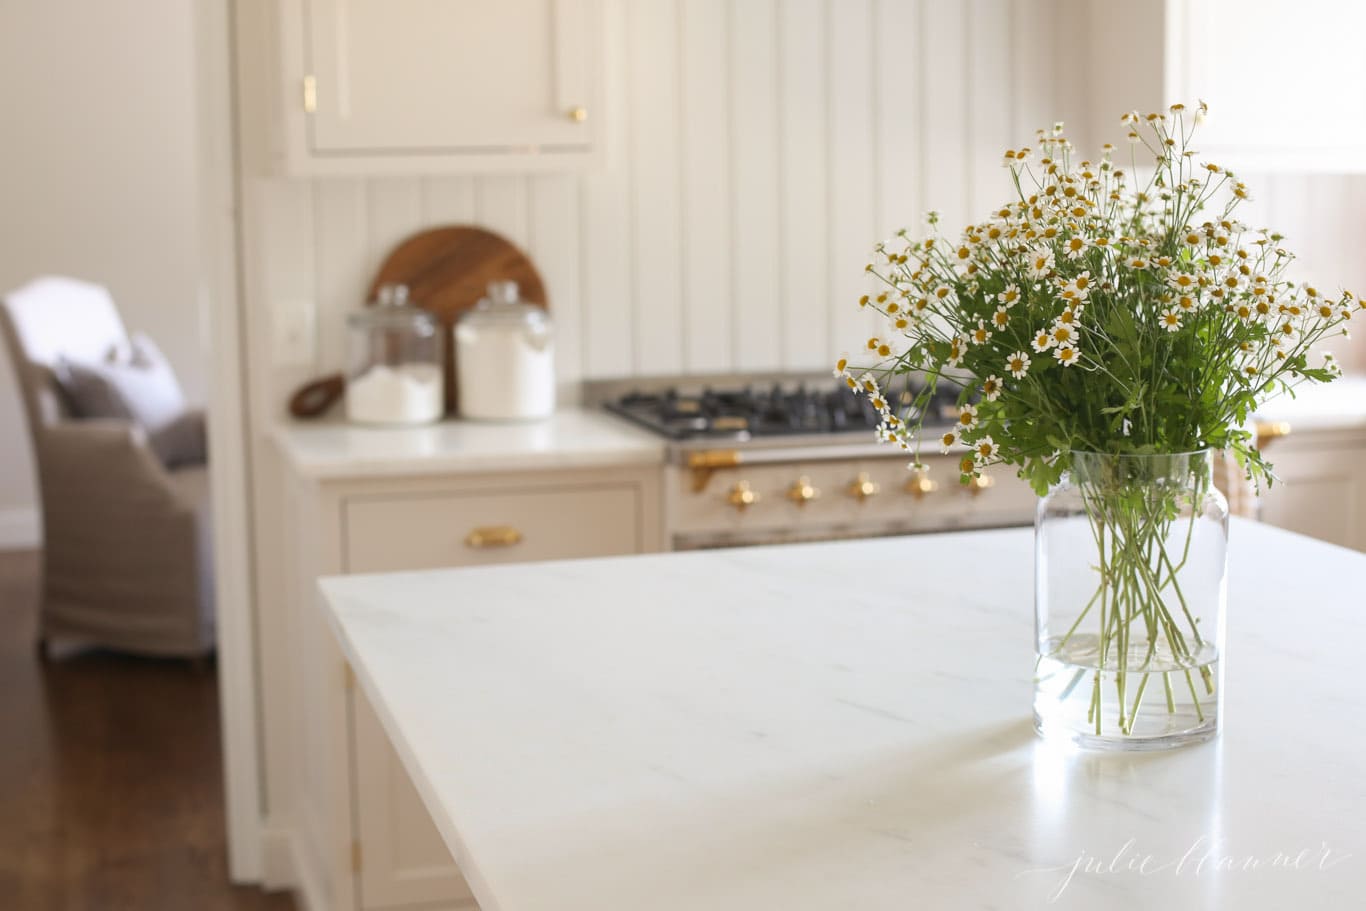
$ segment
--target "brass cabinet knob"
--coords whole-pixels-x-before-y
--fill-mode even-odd
[[[514,546],[523,540],[523,536],[516,528],[509,526],[476,527],[465,537],[465,545],[474,549],[483,549]]]
[[[939,484],[929,478],[926,471],[922,469],[915,472],[905,485],[904,490],[918,500],[923,499],[926,495],[935,492],[939,489]]]
[[[971,495],[975,497],[979,495],[983,491],[994,486],[994,478],[985,474],[972,477],[969,482],[968,486],[968,490]]]
[[[820,496],[820,490],[814,486],[808,476],[801,476],[791,485],[786,494],[787,498],[799,506],[803,506]]]
[[[576,123],[582,123],[587,121],[588,117],[588,111],[586,107],[580,106],[576,106],[569,109],[567,113],[570,120]]]
[[[867,472],[860,472],[848,488],[848,494],[861,502],[876,495],[880,491],[880,487],[871,478]]]
[[[736,483],[729,492],[727,499],[730,505],[742,512],[759,501],[760,497],[758,493],[751,488],[748,481],[741,480]]]

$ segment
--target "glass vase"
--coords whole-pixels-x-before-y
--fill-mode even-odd
[[[1214,452],[1130,456],[1071,451],[1069,471],[1039,504],[1036,517],[1035,553],[1036,663],[1034,689],[1035,726],[1042,736],[1067,740],[1087,748],[1130,750],[1165,749],[1209,739],[1217,733],[1223,693],[1222,664],[1226,594],[1227,502],[1213,484]]]

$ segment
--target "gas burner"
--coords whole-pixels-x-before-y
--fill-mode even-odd
[[[880,417],[866,396],[857,395],[840,381],[803,381],[752,383],[737,386],[689,388],[683,383],[652,391],[637,389],[604,402],[605,408],[673,440],[720,440],[743,441],[755,438],[814,436],[847,433],[869,433],[880,424]],[[954,418],[954,393],[946,387],[935,394],[926,423],[948,422]],[[912,404],[918,389],[902,395],[902,405]]]

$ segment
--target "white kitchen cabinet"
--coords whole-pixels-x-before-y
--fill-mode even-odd
[[[1265,523],[1366,552],[1366,429],[1295,429],[1292,425],[1290,434],[1269,444],[1263,454],[1272,463],[1279,481],[1260,496],[1260,517]]]
[[[595,0],[290,0],[280,4],[281,165],[294,175],[535,171],[580,168],[594,162],[601,147],[602,112],[600,7]]]
[[[1086,122],[1070,132],[1083,141],[1087,155],[1103,141],[1125,148],[1120,116],[1125,110],[1162,111],[1178,100],[1192,108],[1200,98],[1212,109],[1196,143],[1203,159],[1237,170],[1352,173],[1366,170],[1366,68],[1366,59],[1359,51],[1359,37],[1366,28],[1366,5],[1332,0],[1300,0],[1291,6],[1279,0],[1089,0],[1075,9],[1084,30]]]
[[[477,904],[376,714],[343,661],[335,637],[319,609],[315,579],[325,575],[431,569],[650,552],[663,548],[659,468],[655,466],[467,474],[383,480],[320,480],[295,476],[290,485],[295,598],[289,628],[294,639],[297,732],[293,760],[295,876],[314,911],[334,909],[467,909]]]

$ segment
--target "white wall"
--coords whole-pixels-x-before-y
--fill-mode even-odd
[[[110,286],[128,326],[149,332],[163,348],[191,399],[202,401],[206,377],[196,291],[197,243],[195,204],[195,75],[191,25],[192,5],[181,0],[140,0],[136,3],[102,3],[74,0],[0,0],[0,292],[42,273],[63,273]],[[0,354],[0,546],[29,543],[36,512],[28,438],[7,357]]]

